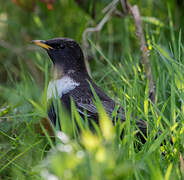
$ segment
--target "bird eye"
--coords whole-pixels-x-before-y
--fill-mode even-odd
[[[66,47],[62,44],[60,44],[60,48],[63,49]]]

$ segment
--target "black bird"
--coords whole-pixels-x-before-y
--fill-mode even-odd
[[[70,105],[70,97],[72,97],[76,105],[77,109],[81,116],[83,116],[85,111],[90,119],[94,119],[98,124],[98,112],[94,103],[93,102],[94,97],[91,89],[90,84],[92,85],[101,102],[109,116],[111,117],[113,111],[116,105],[116,103],[101,90],[92,80],[89,76],[86,70],[85,66],[83,53],[78,43],[74,40],[67,38],[55,38],[47,41],[43,40],[37,40],[31,41],[35,44],[45,49],[50,57],[53,63],[54,75],[53,74],[54,79],[50,81],[48,88],[47,97],[48,100],[54,96],[58,95],[60,98],[62,103],[70,113],[71,106]],[[141,131],[146,137],[147,129],[147,125],[145,121],[141,120],[137,120],[136,124]],[[56,126],[56,114],[54,110],[54,106],[52,105],[48,113],[48,115],[52,123]],[[123,108],[120,107],[117,112],[122,121],[125,121],[125,114]]]

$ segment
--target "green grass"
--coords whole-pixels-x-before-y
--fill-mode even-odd
[[[148,18],[143,19],[146,37],[150,50],[150,60],[156,93],[154,105],[149,99],[148,84],[144,71],[144,67],[140,64],[141,56],[135,34],[134,24],[131,18],[120,19],[112,18],[104,28],[97,40],[93,35],[89,41],[91,47],[92,57],[90,61],[93,79],[107,94],[118,102],[125,110],[126,122],[112,126],[111,121],[112,117],[107,117],[96,96],[97,107],[100,119],[100,128],[94,122],[94,132],[89,131],[88,118],[81,119],[75,108],[75,103],[72,104],[72,117],[68,115],[59,103],[58,107],[58,116],[62,124],[63,135],[58,133],[58,127],[54,129],[56,140],[49,135],[42,123],[43,118],[47,118],[47,111],[46,90],[50,77],[49,72],[51,64],[44,51],[32,50],[25,49],[23,54],[18,55],[7,49],[0,50],[7,61],[1,63],[1,74],[6,74],[6,83],[1,76],[0,94],[0,179],[39,179],[48,179],[54,176],[60,179],[130,179],[144,180],[151,179],[155,180],[160,179],[170,180],[184,178],[184,166],[182,158],[184,151],[184,85],[184,51],[182,31],[175,31],[172,19],[172,12],[169,11],[169,22],[161,26]],[[87,15],[79,22],[65,9],[64,19],[74,19],[78,26],[69,24],[76,27],[76,31],[70,31],[69,25],[63,21],[65,28],[58,29],[56,25],[46,31],[44,27],[53,21],[54,15],[63,18],[57,11],[46,20],[39,14],[31,14],[29,18],[34,21],[28,21],[25,27],[25,34],[32,34],[31,38],[47,39],[52,33],[61,36],[66,35],[80,40],[85,23],[90,19]],[[135,116],[139,119],[143,119],[147,121],[149,128],[146,144],[142,144],[136,136]],[[14,27],[14,20],[21,23],[26,21],[26,17],[19,18],[27,13],[13,9],[21,12],[17,18],[10,14],[9,26]],[[56,10],[60,4],[67,8],[72,7],[72,12],[76,12],[81,15],[85,14],[69,0],[69,3],[57,3]],[[17,24],[14,30],[9,29],[15,43],[18,36]],[[35,31],[34,27],[40,26],[43,33]],[[123,128],[124,136],[122,141],[119,137]],[[43,134],[39,134],[38,129],[42,129]],[[80,129],[80,133],[76,126],[76,121]],[[19,40],[17,44],[24,47]],[[22,42],[28,42],[23,37]],[[9,3],[5,9],[9,10]],[[163,134],[158,134],[160,129]],[[133,112],[134,118],[130,117]],[[8,43],[12,41],[7,38]],[[166,21],[158,21],[162,23]]]

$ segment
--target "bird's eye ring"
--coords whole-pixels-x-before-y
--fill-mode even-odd
[[[60,46],[61,49],[64,49],[65,47],[62,43]]]

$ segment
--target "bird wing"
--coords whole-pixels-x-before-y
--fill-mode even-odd
[[[84,85],[81,85],[77,87],[69,93],[70,95],[73,99],[79,112],[83,115],[86,110],[88,118],[89,117],[98,117],[98,112],[96,106],[94,102],[94,98],[93,94],[89,85],[85,85],[85,88]],[[110,98],[93,83],[94,84],[92,84],[95,91],[101,101],[102,104],[105,110],[110,117],[111,117],[115,107],[115,102]],[[125,112],[121,111],[122,114]],[[119,112],[117,113],[120,113],[120,109]],[[123,117],[125,116],[123,115],[122,115]]]
[[[95,99],[92,92],[88,82],[83,82],[85,83],[80,83],[80,85],[75,88],[62,96],[61,100],[63,104],[68,109],[70,109],[70,97],[72,97],[75,103],[76,107],[81,116],[87,115],[87,117],[91,118],[97,122],[98,124],[98,111],[94,102]],[[99,88],[92,82],[91,83],[103,106],[108,115],[111,117],[116,106],[116,103],[109,97]],[[147,132],[147,123],[144,121],[140,119],[136,119],[136,124],[142,132],[145,136]],[[117,112],[116,117],[113,117],[113,124],[116,120],[116,119],[120,118],[121,121],[125,121],[125,113],[124,111],[120,106],[117,110]],[[53,107],[51,107],[49,112],[49,116],[52,122],[55,124],[56,118],[55,113]]]

